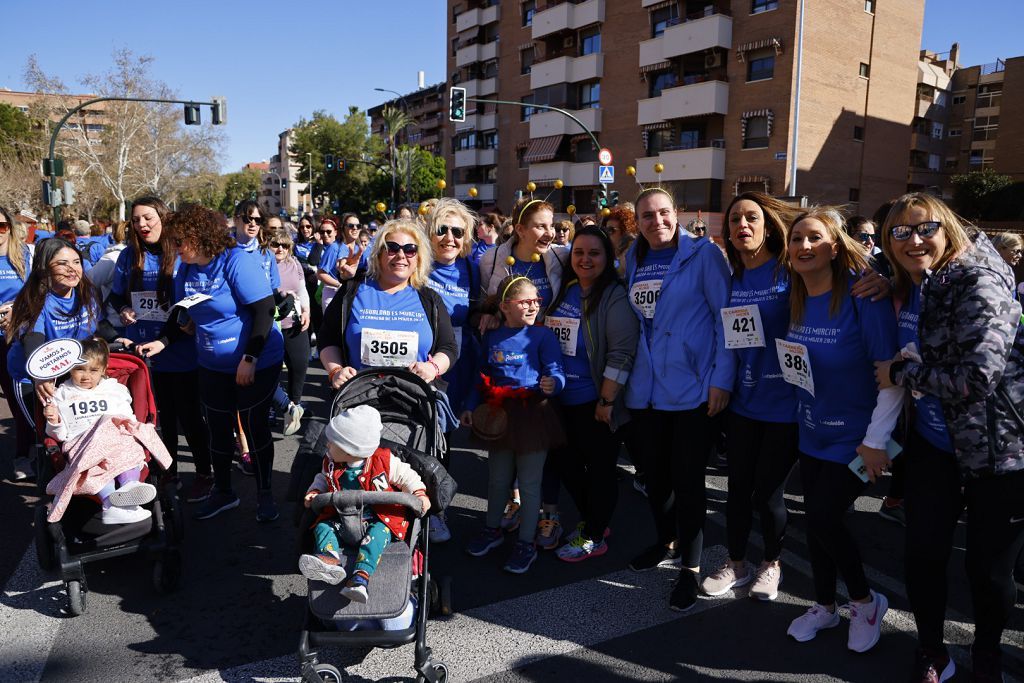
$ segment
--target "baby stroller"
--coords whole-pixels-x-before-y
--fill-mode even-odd
[[[47,522],[47,482],[65,466],[60,444],[45,434],[41,406],[37,406],[35,423],[40,444],[37,448],[37,485],[42,499],[35,509],[35,541],[39,565],[45,571],[58,571],[68,593],[68,613],[75,617],[86,611],[87,584],[83,564],[130,554],[143,553],[154,561],[152,576],[155,589],[164,594],[175,590],[180,582],[182,561],[179,545],[183,536],[182,512],[174,483],[168,480],[157,485],[158,497],[147,506],[152,512],[151,518],[134,523],[114,525],[103,524],[99,500],[92,496],[74,496],[63,517],[56,523]],[[148,368],[142,359],[126,353],[110,353],[107,375],[129,388],[136,418],[139,422],[156,423],[156,406],[150,387]],[[148,458],[140,480],[164,474],[155,460]]]
[[[451,577],[435,582],[429,574],[429,535],[419,519],[414,516],[406,539],[391,542],[371,580],[370,599],[365,603],[350,602],[340,594],[340,587],[317,581],[308,581],[308,604],[299,646],[303,682],[342,681],[342,671],[331,665],[318,662],[317,647],[347,645],[394,648],[415,641],[414,667],[418,674],[417,681],[434,683],[447,680],[448,670],[444,663],[433,660],[426,639],[427,615],[432,610],[444,614],[451,614]],[[454,496],[455,484],[442,467],[438,457],[444,449],[444,435],[439,429],[434,389],[407,370],[394,368],[362,371],[345,384],[333,400],[331,416],[357,405],[369,405],[379,410],[384,426],[381,445],[415,469],[424,481],[431,501],[431,512],[444,510]],[[346,547],[357,548],[362,534],[362,511],[364,505],[401,504],[418,516],[422,507],[414,495],[397,492],[342,491],[317,495],[301,522],[301,552],[312,552],[312,534],[307,533],[314,519],[326,506],[335,505],[344,531]],[[365,620],[390,622],[395,630],[339,630],[339,625]],[[308,458],[319,463],[327,447],[323,437]],[[292,473],[304,481],[302,492],[313,481],[308,469],[299,468]],[[349,567],[354,561],[355,550],[344,553]],[[412,622],[408,623],[411,603],[416,606]]]

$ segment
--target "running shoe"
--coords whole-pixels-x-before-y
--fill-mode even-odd
[[[369,578],[363,570],[357,570],[348,580],[345,585],[341,590],[341,594],[352,602],[366,603],[368,599],[368,586]]]
[[[500,528],[495,528],[484,527],[469,543],[466,548],[467,553],[473,556],[478,557],[484,556],[491,550],[501,545],[504,541],[504,537]]]
[[[307,580],[324,582],[331,585],[338,585],[346,578],[346,571],[339,558],[328,553],[321,553],[317,554],[302,554],[299,559],[299,571]]]
[[[22,481],[31,478],[35,476],[35,470],[33,460],[28,457],[16,457],[13,462],[13,477],[14,481]]]
[[[108,525],[129,524],[143,521],[151,517],[151,511],[137,506],[132,506],[122,507],[112,506],[103,510],[101,516],[101,520],[103,524]]]
[[[546,550],[550,550],[556,548],[562,535],[563,531],[557,512],[552,514],[544,514],[538,523],[535,539],[536,545],[539,549]]]
[[[696,604],[698,597],[698,575],[689,569],[684,568],[680,573],[670,595],[669,602],[669,607],[674,611],[686,613],[691,610]]]
[[[815,603],[802,615],[793,620],[786,633],[799,642],[806,642],[815,638],[818,631],[838,626],[840,622],[838,611],[831,612],[825,607]]]
[[[510,573],[521,574],[525,573],[536,559],[538,554],[534,543],[522,540],[516,542],[511,555],[503,568]]]
[[[917,649],[914,669],[909,679],[910,683],[941,683],[950,679],[954,676],[956,668],[954,662],[947,653],[931,651],[924,648]]]
[[[214,484],[214,477],[210,474],[203,475],[197,473],[193,478],[186,495],[186,501],[190,503],[202,502],[209,497]]]
[[[237,462],[238,469],[244,474],[248,476],[255,476],[255,469],[250,454],[247,452],[243,452],[240,456]]]
[[[279,513],[271,491],[258,491],[256,522],[270,522],[278,519]]]
[[[132,508],[152,502],[156,497],[157,491],[155,486],[137,481],[131,481],[116,489],[109,495],[108,500],[113,507]]]
[[[777,598],[779,586],[781,582],[782,576],[781,566],[774,563],[769,563],[758,568],[755,578],[749,593],[750,597],[765,601],[775,600]]]
[[[681,557],[676,549],[659,543],[648,548],[632,559],[629,564],[629,568],[638,572],[647,571],[659,567],[681,567]]]
[[[232,492],[224,492],[214,487],[209,496],[195,511],[195,518],[201,520],[209,519],[224,511],[238,507],[240,502],[238,497]]]
[[[566,544],[574,542],[577,537],[582,534],[585,528],[585,522],[580,521],[570,534],[563,539]],[[606,527],[604,531],[603,538],[606,539],[611,535],[611,531],[609,527]]]
[[[906,521],[905,508],[902,500],[891,506],[888,497],[882,501],[879,511],[880,516],[887,520],[898,524],[904,527],[906,526]]]
[[[848,640],[848,649],[861,653],[865,652],[872,648],[879,640],[884,616],[888,608],[888,602],[886,597],[872,590],[870,593],[872,598],[870,603],[863,604],[852,602],[847,605],[849,610],[850,620]]]
[[[451,540],[451,532],[446,522],[444,513],[440,513],[429,517],[429,537],[431,543],[443,543]]]
[[[301,420],[304,415],[305,410],[302,404],[290,403],[283,418],[284,422],[283,435],[288,436],[295,434],[301,428]]]
[[[520,524],[520,510],[521,504],[519,500],[514,499],[510,499],[507,503],[504,510],[502,519],[500,523],[500,528],[504,531],[510,532],[517,530]]]
[[[561,560],[572,563],[579,562],[591,558],[600,556],[606,553],[608,549],[607,543],[603,540],[596,542],[584,536],[578,532],[571,541],[565,544],[560,548],[556,552],[557,557]]]
[[[733,588],[747,585],[753,578],[753,572],[746,562],[741,563],[741,567],[738,571],[730,562],[726,562],[720,569],[705,578],[700,586],[705,594],[712,597],[722,596]]]

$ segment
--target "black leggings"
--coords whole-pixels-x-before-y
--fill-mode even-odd
[[[305,381],[309,363],[310,349],[310,341],[308,330],[304,332],[298,324],[282,330],[284,341],[284,359],[287,366],[287,374],[288,396],[291,402],[297,404],[301,401]]]
[[[584,535],[596,542],[600,542],[612,516],[617,501],[618,489],[616,474],[618,443],[606,423],[594,420],[596,401],[579,405],[561,406],[560,410],[564,429],[568,441],[567,445],[550,452],[548,460],[557,462],[561,479],[580,513],[582,520],[585,524]]]
[[[845,464],[818,459],[801,453],[799,459],[808,530],[807,539],[815,589],[816,603],[827,606],[835,603],[837,572],[843,577],[850,600],[868,599],[870,593],[856,541],[850,533],[846,523],[847,510],[867,486]]]
[[[785,486],[798,454],[798,431],[796,423],[781,423],[765,422],[748,418],[729,411],[727,416],[728,432],[728,495],[726,509],[727,532],[730,559],[737,562],[745,559],[748,541],[752,527],[753,511],[758,511],[765,547],[764,560],[770,562],[780,558],[788,517],[784,499]]]
[[[197,474],[209,476],[211,472],[211,460],[209,448],[209,431],[200,409],[199,400],[199,370],[184,372],[168,372],[150,371],[156,403],[159,413],[159,423],[162,441],[174,460],[170,469],[171,474],[177,474],[177,450],[180,425],[192,454],[195,469]]]
[[[707,416],[707,403],[694,409],[682,411],[665,411],[653,409],[633,410],[634,433],[640,447],[646,476],[647,498],[654,520],[658,543],[666,544],[676,539],[685,567],[699,567],[703,543],[703,530],[706,514],[705,470],[712,443],[711,419]]]
[[[923,648],[943,650],[943,631],[948,591],[947,568],[953,545],[953,536],[962,510],[967,507],[966,565],[974,609],[976,649],[991,652],[998,651],[1003,629],[1015,602],[1017,590],[1012,575],[1015,561],[1024,545],[1024,470],[998,476],[963,481],[955,455],[936,448],[913,431],[904,456],[907,477],[905,495],[906,517],[906,583],[908,596],[917,626],[919,643]]]
[[[34,439],[34,427],[19,405],[16,392],[20,392],[21,388],[16,386],[8,370],[7,359],[9,345],[5,337],[0,336],[0,387],[3,391],[14,421],[14,426],[16,441],[15,458],[26,458],[31,457],[31,450]]]
[[[254,383],[246,388],[236,385],[234,373],[224,373],[204,369],[200,371],[200,393],[203,409],[210,431],[210,450],[217,489],[223,492],[231,492],[231,469],[235,438],[239,418],[249,442],[250,455],[253,460],[258,491],[270,490],[274,455],[274,448],[269,421],[269,410],[280,372],[280,365],[276,363],[269,367],[256,371]]]

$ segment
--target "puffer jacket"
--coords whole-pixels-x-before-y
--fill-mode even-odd
[[[1024,469],[1024,327],[1021,323],[1021,304],[1012,298],[1014,274],[984,234],[972,235],[973,247],[937,272],[927,273],[923,281],[919,334],[922,363],[906,361],[893,373],[896,382],[908,389],[919,391],[939,397],[960,468],[967,477],[984,477]]]

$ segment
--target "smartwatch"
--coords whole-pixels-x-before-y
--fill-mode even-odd
[[[598,401],[598,405],[604,407],[610,406],[614,404],[614,399],[608,400],[603,397],[599,397]]]
[[[243,361],[249,363],[255,363],[256,361],[257,360],[255,356],[249,354],[245,354],[241,357]]]

